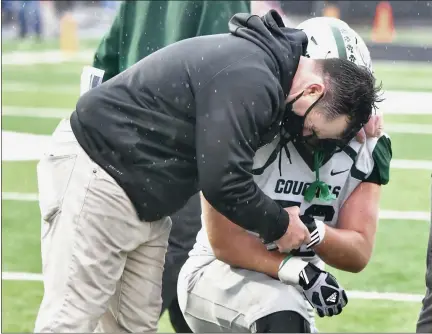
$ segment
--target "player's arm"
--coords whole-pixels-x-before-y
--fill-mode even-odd
[[[359,272],[365,268],[371,256],[373,249],[378,219],[379,209],[379,203],[381,191],[381,186],[374,183],[364,182],[357,187],[344,204],[340,211],[337,228],[325,226],[325,236],[322,242],[314,248],[315,252],[319,255],[324,262],[331,266],[341,270],[352,272]]]
[[[353,192],[345,202],[339,214],[337,228],[326,226],[325,236],[322,242],[314,248],[317,254],[329,265],[342,270],[353,272],[359,272],[365,268],[369,261],[373,250],[378,219],[379,219],[379,204],[381,193],[381,185],[386,185],[389,181],[390,162],[392,157],[391,141],[387,135],[382,135],[375,143],[372,139],[365,144],[370,146],[372,142],[375,146],[371,150],[374,163],[374,167],[372,172]]]
[[[287,256],[277,251],[269,252],[259,238],[249,233],[241,227],[233,223],[221,214],[209,204],[205,198],[201,194],[201,204],[203,219],[207,232],[209,240],[216,258],[232,266],[255,271],[263,273],[278,279],[278,272],[280,263]]]
[[[312,264],[304,261],[300,258],[288,256],[277,251],[268,251],[258,238],[230,221],[213,208],[202,196],[201,203],[203,218],[211,246],[215,255],[219,260],[232,266],[263,273],[275,278],[286,284],[298,284],[302,287],[305,296],[317,312],[320,317],[327,316],[333,316],[339,314],[346,305],[348,300],[345,292],[334,277],[330,274],[321,270]],[[328,301],[331,295],[337,296],[336,300]]]

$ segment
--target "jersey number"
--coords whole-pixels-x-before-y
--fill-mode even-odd
[[[314,204],[307,208],[303,214],[315,217],[317,219],[323,219],[324,222],[330,222],[333,220],[335,213],[334,207],[330,205],[326,205]],[[301,202],[290,201],[278,200],[274,200],[278,203],[284,208],[294,206],[301,207]]]

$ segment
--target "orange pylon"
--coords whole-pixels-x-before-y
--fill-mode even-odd
[[[372,41],[379,43],[389,43],[393,41],[395,36],[395,30],[394,26],[392,9],[391,4],[387,1],[381,1],[376,8],[376,12],[373,25],[372,34]]]
[[[331,17],[339,19],[340,17],[340,11],[338,7],[334,5],[327,5],[329,6],[325,6],[323,10],[323,16],[327,17]]]

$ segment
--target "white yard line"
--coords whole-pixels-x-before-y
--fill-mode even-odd
[[[5,53],[2,56],[2,65],[9,65],[32,66],[38,64],[58,64],[68,62],[84,62],[88,64],[92,63],[94,55],[94,51],[90,50],[86,50],[78,51],[74,53],[67,53],[60,50],[48,50],[44,51],[39,51],[35,52],[27,51],[17,51]]]
[[[69,117],[73,110],[73,106],[70,108],[39,108],[8,106],[3,106],[1,112],[3,116],[18,116],[25,117],[48,118],[56,118],[61,119],[67,117]]]
[[[379,292],[375,292],[357,291],[351,290],[353,291],[347,291],[348,298],[356,299],[371,300],[383,300],[390,301],[411,302],[421,302],[425,295],[415,294],[399,293]]]
[[[388,133],[395,133],[416,134],[432,134],[432,125],[426,124],[420,124],[398,123],[387,123],[389,124],[384,124],[384,131]]]
[[[11,82],[7,81],[2,84],[2,90],[4,93],[13,92],[39,93],[58,93],[75,95],[79,96],[79,87],[72,85],[56,85],[58,86],[50,85],[37,85],[29,83]]]
[[[431,214],[427,212],[415,211],[402,211],[384,210],[380,210],[380,219],[395,220],[405,220],[426,221],[430,221]],[[24,193],[6,192],[2,192],[2,200],[25,201],[38,201],[38,193]]]
[[[394,169],[413,169],[428,170],[432,171],[432,161],[422,160],[404,160],[396,159],[391,161],[391,168]]]
[[[2,199],[5,200],[24,201],[38,201],[39,198],[37,193],[24,193],[6,192],[2,192]]]
[[[429,212],[415,211],[406,211],[384,210],[380,210],[379,214],[379,218],[381,219],[394,220],[410,220],[423,221],[430,222],[431,220],[431,213]]]
[[[71,76],[75,77],[72,82],[64,80],[63,82],[67,82],[68,85],[75,82],[79,83],[80,67],[88,64],[81,62],[76,62],[74,63],[68,63],[63,66],[59,66],[55,68],[55,73],[51,72],[50,75],[52,74],[56,76],[60,76],[65,75]],[[29,77],[33,76],[38,75],[40,76],[41,70],[38,66],[25,67],[20,65],[16,65],[12,66],[3,66],[2,71],[2,76],[3,74],[7,77],[13,77],[14,72],[19,71],[25,71]],[[24,83],[28,83],[28,81],[23,79],[18,81]],[[9,80],[3,80],[3,84],[6,82],[12,82]],[[41,78],[32,78],[37,81]],[[40,83],[44,84],[47,82],[42,82]],[[67,80],[73,79],[71,77]]]
[[[432,114],[432,107],[430,103],[432,97],[432,93],[428,92],[417,92],[395,91],[385,91],[383,95],[385,99],[379,106],[380,112],[381,110],[384,114],[402,114],[417,115]]]
[[[385,115],[432,115],[432,108],[428,106],[427,106],[420,108],[410,106],[415,110],[407,110],[408,106],[406,106],[403,104],[399,104],[400,100],[396,100],[398,101],[389,101],[381,106],[380,105],[380,110],[383,111],[384,116]],[[416,101],[411,100],[410,102],[414,103],[415,105]]]
[[[14,272],[2,272],[2,280],[15,281],[41,281],[44,279],[43,278],[42,274],[34,273]]]
[[[353,299],[374,300],[396,301],[405,302],[421,302],[423,298],[423,295],[415,294],[400,293],[376,292],[356,291],[347,291],[348,297]],[[42,274],[35,273],[13,272],[2,272],[2,280],[13,281],[43,281],[43,277]]]

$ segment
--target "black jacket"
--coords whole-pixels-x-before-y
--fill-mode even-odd
[[[92,159],[107,171],[125,191],[135,206],[141,220],[152,221],[171,214],[181,208],[194,193],[201,190],[210,204],[235,223],[249,230],[259,233],[265,241],[274,241],[281,237],[287,229],[289,219],[287,213],[256,186],[251,173],[254,155],[257,149],[272,140],[279,130],[279,124],[284,114],[286,97],[290,89],[300,58],[307,45],[306,35],[300,31],[284,27],[281,17],[273,10],[261,18],[251,14],[236,14],[229,22],[230,33],[188,39],[170,45],[150,55],[128,69],[80,97],[71,119],[71,125],[79,143]]]

